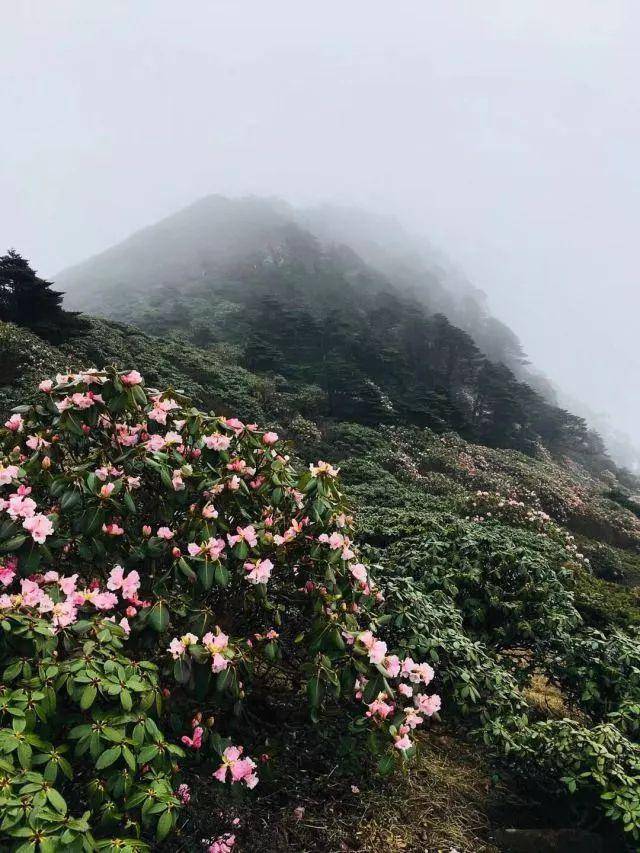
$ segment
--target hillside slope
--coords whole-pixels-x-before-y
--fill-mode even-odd
[[[308,396],[309,406],[322,416],[371,423],[415,424],[441,431],[452,428],[469,440],[536,454],[543,446],[559,458],[567,455],[596,472],[613,467],[598,436],[582,420],[559,408],[521,378],[524,357],[514,334],[486,314],[472,289],[426,255],[410,254],[410,241],[387,223],[358,217],[350,211],[298,211],[273,200],[209,197],[59,276],[71,304],[117,320],[132,322],[160,337],[177,332],[197,346],[229,353],[232,360],[255,373],[284,382]],[[437,311],[445,310],[449,316],[466,318],[480,345],[466,332]],[[341,232],[365,254],[366,262],[351,246],[335,242]],[[386,229],[391,235],[388,245],[380,242]],[[301,225],[317,229],[320,238]]]
[[[305,747],[251,803],[237,805],[242,849],[253,850],[251,838],[260,833],[262,850],[326,850],[329,837],[331,849],[419,851],[426,844],[472,852],[506,850],[504,829],[535,828],[541,838],[560,830],[576,834],[561,781],[582,772],[591,780],[591,754],[603,736],[615,739],[626,768],[636,758],[628,708],[637,698],[636,667],[640,667],[640,609],[634,586],[640,581],[640,511],[630,490],[611,473],[598,476],[576,462],[556,459],[542,448],[535,456],[468,442],[456,434],[405,424],[373,426],[325,415],[315,407],[313,386],[252,372],[235,363],[236,350],[223,346],[200,348],[179,335],[156,338],[124,324],[92,319],[91,334],[55,348],[15,327],[0,324],[0,406],[3,411],[33,396],[37,380],[58,370],[113,362],[146,373],[148,384],[183,389],[205,408],[261,422],[293,440],[292,449],[304,462],[324,458],[339,466],[358,522],[360,541],[397,616],[388,633],[411,650],[428,651],[438,663],[438,685],[444,698],[441,726],[426,738],[424,757],[411,774],[388,784],[371,782],[356,796],[348,789],[356,771],[335,775],[335,748],[305,740]],[[207,798],[215,795],[197,775],[190,781],[197,794],[171,850],[188,850],[218,829]],[[600,794],[619,784],[617,764],[601,782],[582,781],[577,814],[591,814]],[[284,738],[310,737],[293,721]],[[487,746],[467,751],[479,728]],[[301,766],[308,781],[288,791]],[[305,821],[291,819],[292,809],[304,803]],[[608,825],[592,821],[592,829],[610,834]],[[597,834],[590,833],[579,843],[599,843]],[[507,760],[497,758],[509,743]]]

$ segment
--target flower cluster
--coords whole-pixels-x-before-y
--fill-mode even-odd
[[[193,709],[193,697],[216,713],[209,724],[194,716],[190,732],[180,739],[191,757],[210,743],[223,758],[214,777],[252,789],[257,782],[256,763],[224,736],[237,727],[231,720],[259,718],[262,701],[276,685],[291,684],[292,707],[306,692],[311,720],[318,724],[324,706],[341,701],[351,720],[371,727],[382,742],[371,752],[407,753],[411,731],[439,708],[439,699],[423,691],[434,675],[429,665],[403,661],[372,633],[385,605],[369,569],[361,559],[334,465],[322,461],[296,472],[276,432],[233,418],[198,412],[177,391],[148,389],[138,371],[110,369],[61,374],[41,382],[38,403],[15,411],[0,430],[0,554],[0,608],[50,618],[53,632],[59,632],[93,614],[117,622],[128,636],[127,651],[143,664],[157,661],[166,680],[163,693]],[[367,711],[362,715],[349,687],[359,678]],[[172,786],[167,796],[184,803],[189,793]],[[251,713],[237,713],[252,702]]]
[[[222,762],[220,766],[214,773],[214,778],[223,783],[228,780],[233,784],[240,783],[244,784],[247,788],[252,789],[258,784],[258,777],[255,771],[256,767],[256,763],[249,757],[243,757],[243,746],[229,746],[224,751],[222,755]]]
[[[538,532],[552,539],[562,545],[572,559],[585,565],[589,565],[589,560],[577,548],[574,537],[554,521],[549,514],[540,509],[524,502],[514,495],[503,495],[499,492],[492,492],[479,490],[469,500],[469,505],[473,512],[471,520],[477,523],[482,523],[494,518],[498,518],[512,524],[518,524]],[[532,492],[531,497],[535,501],[536,497]]]
[[[355,686],[355,697],[367,705],[365,716],[378,724],[385,723],[394,740],[394,746],[404,753],[414,745],[408,734],[424,722],[424,717],[430,717],[441,708],[441,698],[436,694],[429,695],[421,691],[422,687],[427,687],[434,678],[434,669],[427,663],[417,663],[407,656],[403,661],[396,655],[387,653],[387,644],[374,636],[371,631],[364,631],[355,637],[356,649],[367,655],[370,662],[378,666],[385,674],[386,679],[395,679],[395,693],[390,686],[378,692],[368,702],[366,695],[369,680],[365,677],[359,677]]]
[[[27,612],[51,621],[51,631],[55,633],[74,624],[79,619],[79,611],[85,608],[91,613],[96,611],[111,612],[120,605],[126,607],[126,615],[112,613],[107,619],[118,623],[127,636],[131,631],[128,617],[138,612],[129,604],[140,583],[127,576],[128,586],[115,586],[112,577],[121,577],[123,570],[117,566],[111,574],[105,590],[95,581],[84,587],[78,585],[78,574],[64,576],[53,570],[19,580],[19,591],[0,594],[0,611]],[[18,563],[14,558],[0,565],[0,582],[8,588],[16,578],[15,569]],[[113,589],[120,590],[122,598],[114,593]]]

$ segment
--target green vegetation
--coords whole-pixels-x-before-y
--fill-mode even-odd
[[[640,521],[637,481],[610,461],[597,434],[528,385],[521,349],[507,328],[452,299],[432,280],[427,294],[409,286],[418,266],[404,276],[374,269],[345,247],[317,241],[281,208],[245,205],[229,211],[210,199],[195,210],[180,215],[161,228],[166,245],[132,288],[132,259],[159,245],[153,229],[62,278],[72,291],[91,272],[87,299],[114,319],[82,319],[85,335],[21,322],[0,324],[0,424],[20,405],[3,438],[4,497],[24,485],[53,528],[35,544],[8,502],[0,511],[0,578],[36,576],[39,589],[59,605],[46,571],[78,576],[77,589],[102,589],[117,565],[140,576],[140,597],[112,604],[118,625],[91,609],[91,593],[77,605],[78,617],[51,636],[49,610],[4,613],[0,646],[4,674],[0,700],[0,837],[10,850],[198,850],[203,839],[236,837],[239,850],[306,850],[417,850],[434,847],[495,851],[493,831],[515,819],[511,804],[527,802],[520,825],[578,825],[586,819],[618,849],[640,849]],[[443,708],[429,707],[429,727],[404,731],[394,655],[430,664]],[[214,774],[226,749],[246,744],[247,773],[226,789]],[[209,246],[204,211],[217,216],[224,239]],[[240,525],[257,530],[257,545],[227,541]],[[237,442],[231,450],[206,445],[211,430]],[[98,407],[120,435],[141,437],[116,448]],[[264,429],[279,434],[278,453],[265,457]],[[169,430],[179,435],[178,445],[146,446]],[[112,364],[95,389],[86,368]],[[202,522],[203,489],[219,516]],[[221,560],[208,550],[218,538],[229,555]],[[237,433],[228,418],[262,426]],[[45,400],[36,386],[58,373]],[[246,583],[248,570],[266,573],[256,585]],[[176,401],[166,425],[160,402]],[[216,660],[215,637],[229,640]],[[320,540],[325,531],[354,541]],[[371,644],[386,644],[382,663]],[[86,396],[102,388],[103,403]]]
[[[640,569],[636,514],[610,501],[610,475],[600,478],[574,463],[570,468],[545,453],[534,456],[469,443],[452,433],[439,434],[427,428],[365,425],[324,418],[312,409],[313,385],[305,396],[285,382],[273,382],[232,363],[228,351],[198,349],[176,336],[160,341],[128,326],[92,320],[92,333],[56,348],[9,325],[0,326],[0,344],[13,371],[1,393],[6,410],[21,397],[35,399],[35,384],[46,368],[65,370],[108,357],[126,370],[137,364],[150,369],[155,384],[166,382],[187,391],[207,408],[222,399],[239,401],[225,412],[260,420],[297,441],[293,449],[304,463],[330,457],[339,468],[358,523],[359,541],[387,602],[377,630],[382,639],[405,655],[432,662],[443,701],[442,722],[460,741],[480,741],[502,778],[538,780],[548,788],[573,792],[584,809],[600,800],[603,819],[612,819],[631,835],[637,834],[640,822],[635,809],[640,665],[637,629],[639,608],[634,588],[610,581],[632,579]],[[296,721],[297,736],[315,758],[311,771],[321,780],[332,754]],[[178,831],[213,835],[225,827],[197,818],[188,805]],[[529,698],[541,678],[559,692],[559,707],[546,711]],[[287,778],[289,759],[269,775],[251,808],[267,808],[272,787]],[[278,733],[269,730],[270,749],[284,757]],[[364,787],[358,771],[347,763],[341,773]],[[202,784],[201,770],[183,776],[193,788]],[[608,544],[584,536],[583,529],[602,531]],[[248,828],[252,821],[242,805],[233,808]],[[333,730],[334,743],[349,742],[348,732]],[[194,802],[203,808],[204,788]],[[121,642],[114,628],[110,642]],[[423,745],[428,763],[429,737]]]

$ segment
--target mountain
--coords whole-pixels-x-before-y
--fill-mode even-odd
[[[69,305],[111,318],[135,323],[145,331],[164,336],[180,332],[196,346],[228,351],[242,366],[263,376],[281,377],[309,396],[309,407],[323,416],[369,423],[412,424],[439,430],[454,429],[467,439],[535,454],[545,447],[558,457],[568,455],[597,471],[613,467],[598,436],[579,418],[556,406],[542,380],[525,371],[526,359],[516,337],[507,327],[487,314],[480,295],[428,247],[419,247],[396,223],[346,208],[324,208],[297,211],[279,200],[210,196],[58,276],[57,283],[66,293]]]
[[[640,667],[640,612],[636,591],[640,578],[640,503],[612,470],[597,474],[577,462],[553,457],[544,447],[532,454],[465,441],[458,434],[405,423],[364,423],[325,413],[318,387],[278,375],[253,372],[238,362],[238,350],[225,345],[196,346],[182,330],[157,337],[120,322],[91,319],[89,334],[54,345],[21,328],[0,322],[0,411],[36,398],[38,381],[57,372],[108,364],[141,370],[150,386],[184,391],[200,406],[270,427],[291,441],[290,454],[304,464],[325,458],[338,467],[358,523],[359,540],[375,570],[393,619],[388,630],[401,638],[409,654],[429,655],[437,668],[438,688],[443,696],[442,720],[426,736],[427,747],[410,774],[395,776],[391,784],[362,782],[356,765],[336,774],[336,750],[350,754],[352,735],[337,728],[322,740],[299,719],[281,722],[280,731],[269,730],[269,747],[278,757],[278,775],[262,779],[256,798],[235,805],[246,850],[259,832],[261,850],[323,850],[324,832],[333,834],[332,849],[345,848],[354,837],[363,851],[379,849],[401,800],[405,811],[395,837],[405,850],[420,850],[437,838],[439,849],[502,851],[519,830],[575,838],[577,844],[600,844],[600,832],[614,851],[625,849],[610,826],[593,818],[601,794],[615,789],[621,797],[637,797],[634,708],[640,699],[636,674]],[[170,849],[188,851],[218,832],[216,791],[204,785],[200,764],[193,770],[185,763],[183,778],[195,792],[182,835]],[[566,780],[580,784],[580,797],[568,806]],[[306,808],[306,821],[291,821],[293,808]],[[610,757],[604,771],[598,766],[604,743]],[[588,817],[591,834],[574,828]],[[363,831],[361,817],[363,808],[372,813]],[[326,827],[318,844],[316,825]]]
[[[417,255],[392,223],[360,220],[352,211],[296,213],[278,201],[206,199],[64,274],[56,282],[73,301],[105,316],[87,318],[88,333],[52,343],[22,327],[0,322],[0,413],[38,399],[37,383],[57,372],[114,364],[124,371],[140,370],[148,386],[186,393],[201,408],[263,425],[286,439],[291,460],[305,466],[322,458],[339,468],[361,547],[385,601],[379,627],[391,649],[433,662],[443,710],[421,741],[427,746],[408,772],[375,782],[373,769],[354,748],[356,734],[334,716],[328,729],[311,727],[306,716],[278,717],[276,694],[265,718],[256,718],[267,762],[256,795],[233,804],[241,848],[274,851],[338,849],[445,849],[502,851],[517,837],[573,844],[574,848],[624,850],[623,829],[640,834],[640,815],[608,806],[612,799],[634,804],[640,790],[640,748],[637,735],[640,659],[640,507],[638,481],[616,468],[583,421],[552,404],[498,358],[492,361],[474,337],[452,319],[457,308],[477,299],[462,281],[457,291],[430,249]],[[190,851],[221,832],[219,814],[230,815],[206,763],[181,761],[181,781],[191,786],[192,801],[167,849]],[[174,738],[184,732],[184,719],[177,713]],[[165,671],[167,639],[161,642],[160,665]],[[381,230],[394,233],[385,254]],[[11,453],[16,438],[5,431]],[[292,819],[301,807],[306,820]]]

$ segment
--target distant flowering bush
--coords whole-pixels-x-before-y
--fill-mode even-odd
[[[473,496],[468,499],[468,505],[474,513],[470,520],[480,523],[493,519],[500,519],[508,523],[520,525],[540,532],[564,547],[569,557],[576,562],[586,565],[590,562],[577,548],[574,537],[558,524],[546,513],[538,508],[531,506],[511,495],[504,496],[499,492],[492,492],[479,490]]]
[[[295,472],[276,433],[230,418],[208,415],[195,409],[178,393],[146,389],[140,373],[111,368],[57,376],[41,383],[38,403],[16,409],[0,431],[0,659],[4,672],[0,694],[0,841],[17,849],[49,839],[69,850],[93,849],[93,837],[126,832],[133,850],[151,830],[162,840],[174,827],[178,810],[191,799],[188,785],[177,784],[178,760],[200,762],[206,754],[217,782],[252,789],[259,783],[259,768],[242,743],[243,706],[259,716],[264,702],[275,695],[293,710],[304,696],[315,724],[328,703],[342,702],[355,731],[366,727],[368,744],[384,773],[414,752],[413,731],[440,708],[440,698],[427,690],[435,674],[428,664],[395,655],[375,633],[385,603],[365,565],[360,561],[334,468],[324,461]],[[65,796],[89,805],[82,817],[69,818]],[[232,835],[213,843],[231,849]]]

